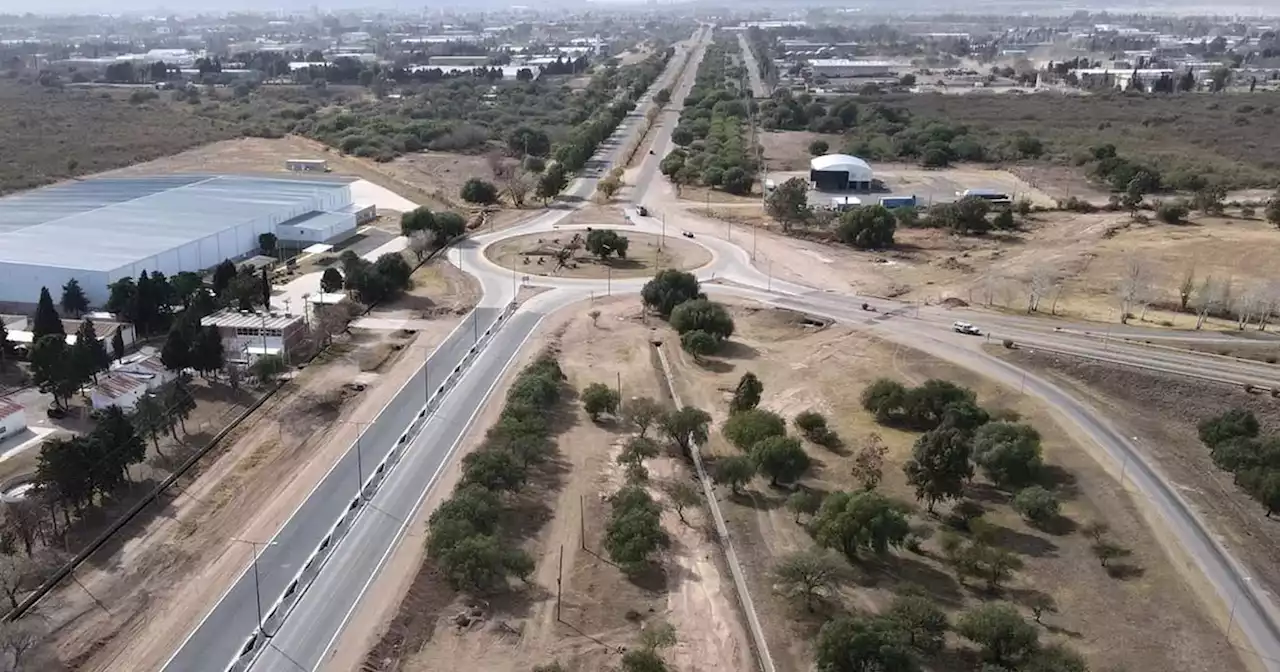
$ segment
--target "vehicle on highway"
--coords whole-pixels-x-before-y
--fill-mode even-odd
[[[637,214],[641,216],[648,216],[648,211],[646,207],[642,205],[637,205],[636,208]]]
[[[651,149],[647,152],[651,155],[654,155],[654,150]]]
[[[981,335],[981,330],[975,326],[969,323],[960,321],[955,321],[952,326],[953,331],[964,334],[975,335]]]
[[[683,231],[682,234],[684,237],[689,238],[691,239],[695,237],[693,233],[688,231]]]

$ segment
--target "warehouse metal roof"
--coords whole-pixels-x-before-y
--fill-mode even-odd
[[[122,178],[97,178],[57,185],[0,198],[0,264],[5,262],[102,271],[109,271],[254,220],[307,203],[324,192],[345,187],[353,180],[333,177],[283,178],[194,174]]]

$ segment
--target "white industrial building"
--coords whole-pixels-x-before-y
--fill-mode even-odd
[[[886,77],[894,75],[895,71],[904,65],[887,61],[836,59],[813,59],[808,62],[813,76],[820,76],[832,79],[860,77]]]
[[[817,191],[871,191],[874,180],[874,173],[868,163],[861,158],[842,154],[829,154],[811,159],[810,182]]]
[[[351,180],[330,178],[278,178],[196,175],[168,175],[138,178],[99,178],[63,184],[0,198],[0,302],[27,304],[37,301],[41,287],[48,287],[56,297],[67,280],[76,279],[92,305],[101,306],[108,300],[108,284],[125,277],[136,278],[143,270],[171,275],[184,271],[199,272],[228,259],[237,259],[257,251],[259,234],[274,233],[282,245],[296,243],[302,246],[340,239],[354,232],[360,208],[352,204]]]

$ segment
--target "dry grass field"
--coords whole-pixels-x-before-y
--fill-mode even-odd
[[[820,492],[854,489],[851,452],[876,432],[888,447],[881,492],[916,504],[901,469],[918,434],[880,426],[857,403],[861,390],[872,380],[886,375],[913,385],[930,378],[948,379],[975,390],[983,407],[1016,413],[1042,433],[1050,479],[1063,501],[1064,525],[1050,533],[1029,526],[1010,508],[1008,495],[977,477],[966,493],[998,528],[999,546],[1017,554],[1026,565],[996,595],[974,582],[959,582],[937,546],[949,506],[941,504],[936,518],[917,505],[911,521],[924,539],[920,554],[900,549],[885,559],[859,562],[840,588],[837,610],[878,611],[898,592],[921,589],[949,613],[992,599],[1010,601],[1028,615],[1026,604],[1041,593],[1053,597],[1058,612],[1045,616],[1040,640],[1064,643],[1088,657],[1092,669],[1123,669],[1135,672],[1238,670],[1244,668],[1175,562],[1167,556],[1158,535],[1145,526],[1141,504],[1132,501],[1087,451],[1055,424],[1047,409],[968,372],[839,326],[814,327],[796,313],[739,305],[732,308],[738,326],[726,355],[699,365],[681,352],[674,355],[683,400],[712,412],[717,427],[725,419],[727,399],[741,374],[753,371],[765,385],[761,406],[789,418],[806,409],[823,411],[848,448],[835,450],[805,445],[816,466],[802,484]],[[721,486],[719,496],[744,563],[778,669],[799,670],[812,666],[814,634],[826,616],[816,617],[776,595],[769,572],[778,557],[815,544],[807,531],[783,505],[789,490],[770,487],[765,479],[757,478],[737,497]],[[1105,520],[1132,553],[1125,579],[1110,576],[1090,553],[1088,539],[1073,530],[1087,522]],[[928,661],[931,670],[974,669],[959,639],[951,637],[948,652]],[[714,431],[708,449],[713,458],[740,452]]]

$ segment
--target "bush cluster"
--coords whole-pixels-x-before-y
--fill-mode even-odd
[[[462,479],[458,488],[430,518],[427,548],[429,556],[436,561],[453,587],[483,593],[502,590],[511,574],[526,580],[534,567],[534,561],[524,550],[501,542],[499,524],[506,494],[523,489],[530,469],[546,460],[553,449],[547,415],[561,399],[564,376],[554,355],[544,354],[521,371],[507,394],[505,406],[497,422],[489,429],[481,446],[464,458]]]
[[[1264,507],[1268,519],[1280,510],[1280,437],[1270,436],[1260,436],[1260,426],[1252,412],[1244,409],[1235,409],[1205,420],[1198,427],[1200,440],[1210,451],[1212,459],[1217,466],[1234,474],[1234,482]]]
[[[672,141],[681,148],[667,154],[659,169],[676,184],[699,184],[739,195],[750,193],[757,168],[753,148],[747,147],[744,138],[744,126],[750,111],[748,102],[744,102],[744,93],[735,86],[741,79],[741,67],[728,65],[730,47],[719,41],[709,46],[699,67],[693,88],[685,99],[678,126],[672,131]]]

